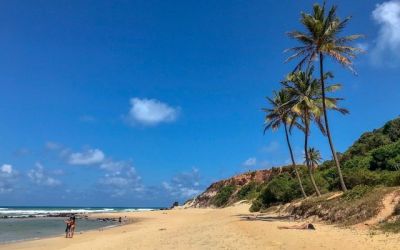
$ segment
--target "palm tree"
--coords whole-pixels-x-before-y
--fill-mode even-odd
[[[308,149],[308,154],[311,165],[314,171],[317,167],[318,167],[322,160],[322,158],[319,150],[316,149],[312,147]]]
[[[306,162],[312,184],[319,197],[320,193],[313,176],[310,158],[308,152],[308,140],[310,132],[310,122],[314,121],[324,135],[326,134],[324,122],[321,118],[323,113],[321,83],[318,79],[314,79],[313,76],[314,67],[312,66],[305,71],[296,71],[288,75],[286,79],[282,83],[286,88],[290,96],[290,104],[288,104],[291,108],[292,112],[301,117],[302,122],[304,126],[304,135],[305,133],[304,147]],[[339,111],[344,114],[349,112],[345,109],[337,107],[337,102],[342,99],[338,98],[326,97],[325,100],[328,108]],[[331,92],[340,88],[341,84],[335,84],[324,88],[324,91]],[[323,79],[334,76],[329,72],[324,75]]]
[[[274,97],[273,99],[266,97],[272,108],[262,108],[266,113],[265,122],[265,126],[264,133],[269,129],[277,130],[282,123],[284,127],[286,140],[289,150],[293,168],[295,172],[299,185],[302,194],[304,198],[308,198],[304,190],[298,169],[294,158],[292,149],[289,137],[289,130],[291,130],[293,124],[297,124],[297,116],[285,105],[290,101],[290,97],[285,89],[278,92],[278,93],[274,92]],[[290,127],[288,131],[288,126]]]
[[[295,58],[301,58],[300,62],[297,64],[296,69],[300,69],[304,63],[310,64],[317,59],[319,59],[320,75],[322,98],[322,106],[326,133],[330,147],[337,169],[342,190],[347,191],[343,178],[340,165],[332,139],[330,131],[326,109],[325,94],[324,69],[323,70],[325,56],[332,58],[337,62],[355,73],[352,67],[352,61],[358,53],[363,51],[359,48],[350,46],[349,43],[363,36],[361,35],[353,35],[338,37],[339,33],[345,28],[351,17],[348,17],[343,20],[336,16],[337,7],[333,5],[325,16],[325,1],[322,6],[318,4],[314,4],[312,14],[301,13],[301,22],[306,29],[306,32],[294,31],[288,33],[288,36],[300,42],[301,46],[291,48],[287,50],[295,53],[286,60],[289,61]]]

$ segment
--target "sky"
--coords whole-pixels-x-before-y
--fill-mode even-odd
[[[288,164],[289,157],[282,131],[263,133],[264,114],[260,109],[268,105],[265,98],[281,87],[279,83],[296,63],[283,63],[288,56],[284,49],[297,45],[285,33],[292,30],[302,30],[299,20],[301,11],[310,12],[314,1],[266,0],[242,1],[158,1],[154,0],[138,1],[49,1],[1,1],[0,6],[0,161],[0,205],[73,206],[126,206],[131,207],[168,206],[175,201],[181,202],[198,194],[214,181],[247,171]],[[400,0],[327,1],[328,5],[337,4],[339,17],[353,16],[343,35],[364,33],[365,37],[353,45],[367,50],[353,62],[358,76],[328,60],[325,68],[333,72],[336,77],[330,82],[343,83],[343,89],[335,94],[346,99],[341,104],[352,112],[346,116],[329,112],[332,134],[337,150],[343,152],[364,132],[377,128],[399,116],[400,80]],[[310,144],[321,151],[324,159],[330,159],[328,141],[313,127]],[[297,161],[302,159],[302,134],[293,131],[292,141]]]

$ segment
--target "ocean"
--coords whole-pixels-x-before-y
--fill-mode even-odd
[[[42,238],[52,236],[64,235],[65,225],[64,220],[66,220],[70,214],[79,214],[76,221],[77,225],[75,233],[79,234],[80,232],[90,230],[116,226],[120,223],[110,220],[100,220],[83,218],[88,214],[97,213],[130,212],[156,210],[160,208],[136,208],[116,207],[112,208],[98,207],[0,207],[0,243],[5,243]]]

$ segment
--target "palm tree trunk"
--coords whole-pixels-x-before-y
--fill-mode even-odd
[[[292,163],[293,168],[294,168],[297,179],[301,190],[301,192],[304,198],[307,198],[307,196],[304,190],[302,183],[302,181],[299,174],[295,161],[293,154],[293,153],[289,137],[287,128],[287,124],[286,123],[284,124],[286,139],[289,150]]]
[[[320,196],[321,194],[315,182],[313,175],[312,167],[309,165],[311,164],[309,159],[308,150],[308,142],[309,128],[308,119],[307,114],[304,120],[305,128],[305,139],[304,148],[306,160],[306,163],[311,181],[312,184],[316,192],[317,196]],[[306,113],[308,112],[307,110]]]
[[[323,59],[323,54],[319,52],[320,72],[320,76],[322,92],[322,99],[324,116],[325,126],[326,132],[328,139],[333,158],[335,162],[337,169],[340,183],[342,191],[346,193],[347,190],[343,177],[340,165],[340,163],[337,156],[331,136],[328,120],[326,108],[325,97],[325,85],[324,80]]]

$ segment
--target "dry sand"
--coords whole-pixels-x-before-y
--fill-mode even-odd
[[[372,234],[367,230],[342,229],[332,226],[316,224],[317,230],[278,230],[277,226],[300,224],[297,222],[291,222],[284,218],[273,216],[261,215],[257,218],[248,212],[248,204],[242,204],[237,206],[223,209],[187,209],[163,211],[136,212],[119,214],[104,214],[103,217],[120,216],[126,216],[135,220],[132,224],[100,231],[91,231],[78,234],[72,239],[66,239],[60,236],[51,238],[4,245],[0,245],[0,249],[80,249],[84,250],[95,249],[113,249],[117,250],[132,249],[182,249],[186,250],[193,249],[342,249],[350,249],[354,250],[363,249],[400,249],[400,236],[395,234]]]

